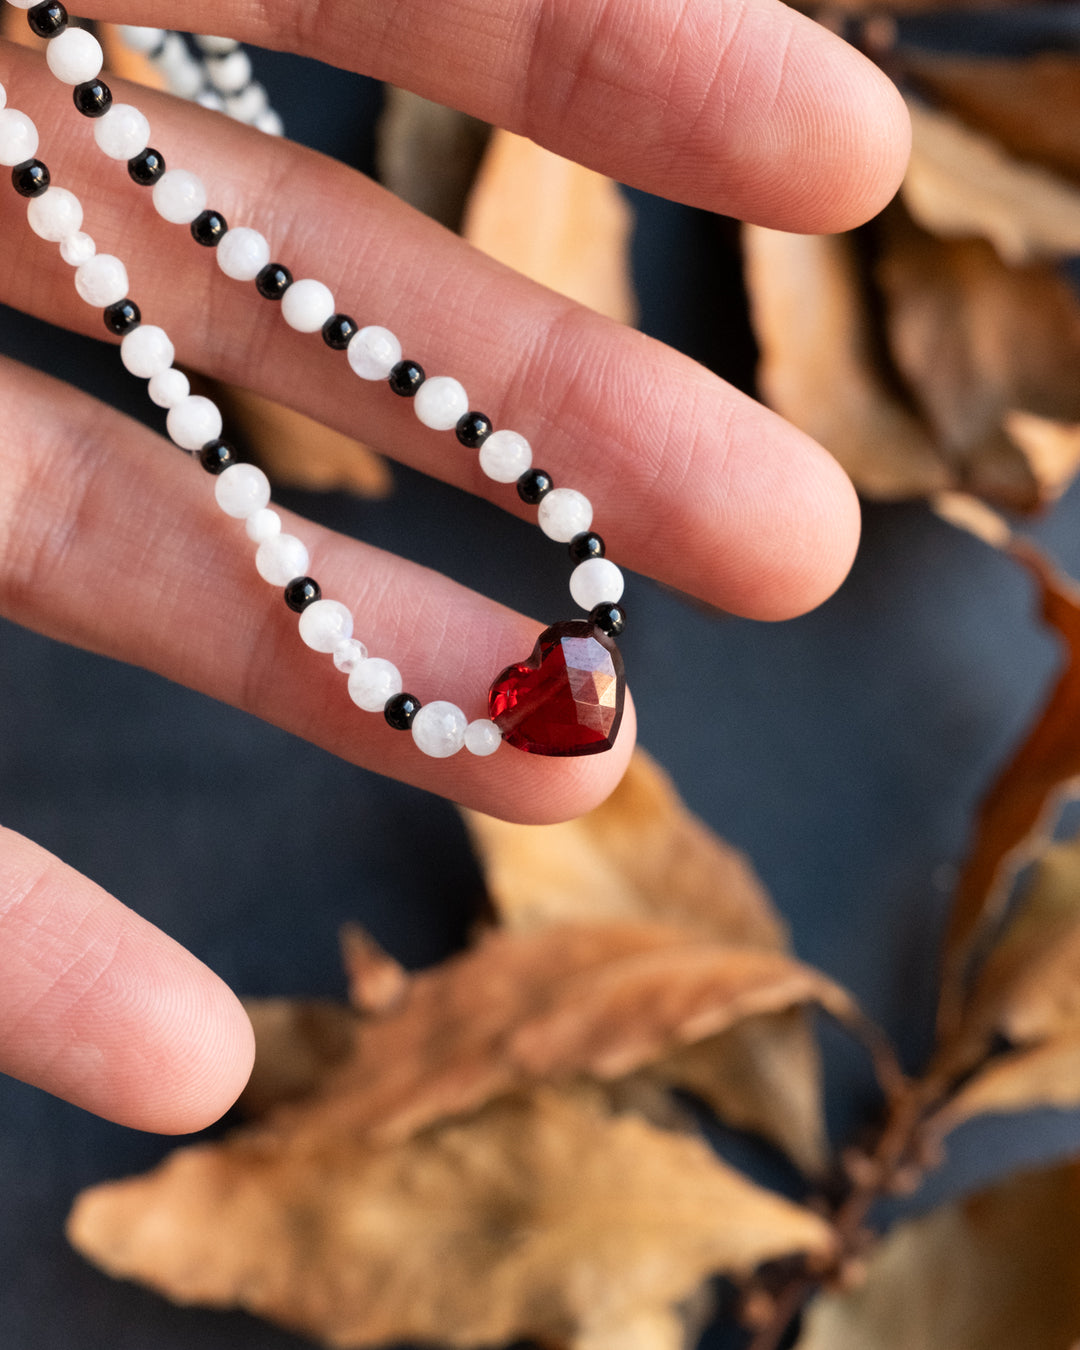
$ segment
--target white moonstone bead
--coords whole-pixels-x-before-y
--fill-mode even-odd
[[[284,124],[279,114],[273,108],[269,108],[257,116],[253,123],[254,127],[265,134],[277,137],[281,137],[284,133]]]
[[[187,376],[181,370],[167,369],[151,377],[147,387],[148,395],[156,405],[167,409],[173,407],[187,397],[190,392],[190,383]]]
[[[246,124],[252,124],[257,117],[268,109],[269,103],[267,91],[261,83],[254,81],[240,91],[225,98],[224,106],[229,116]]]
[[[267,239],[257,230],[247,227],[236,227],[228,230],[217,246],[216,255],[218,264],[224,274],[239,281],[252,281],[270,261],[270,249]]]
[[[320,599],[308,605],[302,612],[299,619],[299,630],[302,640],[313,650],[323,653],[333,653],[341,642],[350,639],[353,628],[353,616],[347,607],[340,602],[329,599]]]
[[[250,515],[245,522],[245,529],[248,536],[252,541],[260,544],[273,537],[281,532],[281,516],[274,510],[267,507]]]
[[[217,477],[215,483],[215,498],[220,508],[229,516],[238,519],[245,519],[268,506],[271,492],[269,480],[261,469],[249,463],[238,463],[225,468]]]
[[[455,378],[444,376],[436,376],[425,380],[416,393],[413,400],[415,413],[423,424],[435,430],[452,430],[460,418],[469,410],[468,397],[464,388]]]
[[[225,101],[216,91],[204,88],[197,96],[195,100],[199,106],[214,112],[225,112]]]
[[[360,329],[351,339],[347,348],[347,359],[353,371],[362,379],[375,381],[388,378],[393,368],[402,358],[402,344],[391,331],[383,327],[372,325]]]
[[[1,82],[0,85],[0,109],[3,109],[6,105],[7,97],[6,90]]]
[[[318,331],[335,312],[335,302],[332,292],[322,282],[312,279],[302,279],[294,282],[285,292],[280,302],[284,319],[295,330],[306,333]]]
[[[139,109],[131,105],[114,103],[104,115],[96,119],[93,124],[95,141],[99,149],[108,157],[115,160],[128,160],[142,153],[149,146],[150,127],[148,120]]]
[[[222,415],[216,404],[204,396],[190,394],[170,408],[167,418],[167,431],[172,440],[181,448],[191,451],[199,450],[209,442],[221,436],[222,427]]]
[[[423,753],[436,758],[450,757],[462,749],[465,743],[467,720],[462,710],[452,703],[445,701],[436,701],[421,706],[413,718],[411,730],[415,744]]]
[[[165,330],[155,325],[142,325],[125,335],[120,344],[120,356],[125,368],[134,376],[148,380],[168,370],[172,365],[175,355],[174,345]]]
[[[123,262],[117,257],[107,254],[96,254],[77,267],[74,278],[76,290],[85,302],[97,308],[105,308],[127,297],[129,289],[128,275]]]
[[[160,28],[126,25],[120,25],[120,36],[127,47],[132,51],[144,54],[156,51],[161,45],[165,38],[165,30]]]
[[[501,732],[495,723],[487,719],[478,719],[469,723],[465,732],[465,746],[468,751],[476,756],[485,757],[494,753],[500,746],[502,739]]]
[[[195,98],[203,88],[204,82],[203,72],[200,65],[185,49],[183,60],[178,60],[167,69],[166,74],[169,91],[179,97],[190,99]]]
[[[368,658],[368,652],[366,646],[355,638],[349,638],[341,641],[336,645],[333,651],[333,659],[335,667],[340,671],[346,674],[351,674],[358,664]]]
[[[518,433],[511,430],[496,430],[484,441],[479,450],[480,467],[487,477],[498,483],[512,483],[532,467],[532,450],[529,442]]]
[[[624,588],[624,578],[619,568],[607,558],[593,558],[578,564],[571,574],[569,585],[571,594],[575,602],[586,611],[601,603],[615,603],[621,598]]]
[[[591,503],[582,493],[570,488],[555,488],[548,492],[538,504],[538,522],[543,532],[550,538],[558,542],[568,543],[578,534],[589,530],[592,522],[593,510]]]
[[[71,235],[80,232],[83,221],[83,207],[78,197],[67,189],[60,187],[51,187],[43,194],[27,203],[27,216],[30,226],[38,236],[50,242],[60,243]]]
[[[49,40],[45,52],[47,63],[54,76],[63,83],[77,85],[94,79],[100,74],[103,63],[103,53],[99,41],[86,29],[69,27]]]
[[[77,231],[60,242],[60,253],[63,260],[74,268],[96,255],[96,243],[90,235],[81,231]]]
[[[207,197],[205,185],[195,174],[183,169],[168,169],[158,180],[151,191],[154,207],[165,220],[177,224],[191,223],[206,209]]]
[[[37,0],[10,0],[13,7],[21,9],[28,9],[32,7]]]
[[[25,113],[13,108],[5,108],[0,111],[0,165],[11,167],[35,156],[39,143],[39,137],[35,124]]]
[[[208,34],[200,34],[195,36],[196,45],[208,55],[217,56],[224,55],[236,49],[239,44],[236,39]]]
[[[402,692],[403,686],[401,674],[394,664],[382,658],[369,658],[355,665],[349,677],[348,690],[350,698],[363,710],[373,712],[381,712],[389,699]]]
[[[187,65],[192,64],[193,60],[186,43],[179,33],[174,31],[166,31],[161,48],[155,59],[158,66],[166,75],[171,76],[173,72]]]
[[[208,72],[211,83],[220,92],[224,94],[236,93],[252,81],[252,69],[249,56],[244,49],[238,47],[233,50],[208,62]]]
[[[295,578],[306,575],[309,564],[308,550],[301,540],[294,536],[284,533],[278,533],[263,541],[257,549],[255,560],[257,571],[270,584],[282,587]]]

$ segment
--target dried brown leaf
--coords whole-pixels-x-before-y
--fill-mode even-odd
[[[526,138],[498,129],[492,135],[470,195],[461,232],[480,249],[527,276],[576,301],[624,323],[633,323],[637,308],[632,283],[629,249],[632,215],[617,186],[602,175],[554,154]]]
[[[356,924],[346,924],[341,931],[342,957],[349,983],[349,1001],[358,1012],[375,1013],[386,1013],[400,1004],[407,991],[410,976],[403,966],[386,952],[366,930]]]
[[[1032,1047],[997,1055],[966,1082],[932,1118],[932,1131],[939,1137],[974,1117],[985,1114],[1006,1114],[1043,1108],[1074,1109],[1080,1104],[1080,1034],[1055,1038]]]
[[[245,1000],[244,1005],[255,1034],[256,1054],[254,1068],[240,1100],[241,1109],[247,1114],[258,1116],[283,1102],[298,1100],[317,1089],[329,1071],[344,1061],[354,1047],[358,1024],[357,1016],[348,1007],[329,1001],[270,998]]]
[[[825,1257],[832,1249],[832,1231],[818,1217],[744,1180],[695,1139],[661,1131],[635,1116],[610,1117],[599,1095],[545,1090],[490,1105],[476,1118],[435,1127],[397,1147],[379,1148],[353,1135],[325,1141],[316,1155],[284,1131],[240,1133],[220,1144],[181,1149],[149,1176],[94,1188],[80,1197],[69,1220],[69,1236],[78,1249],[115,1276],[138,1279],[178,1302],[242,1307],[340,1347],[373,1346],[408,1340],[463,1346],[500,1345],[520,1337],[594,1350],[609,1346],[676,1350],[675,1307],[713,1273],[745,1274],[764,1259],[798,1251]]]
[[[854,1292],[822,1296],[810,1309],[796,1350],[1020,1350],[1067,1350],[1080,1335],[1080,1250],[1075,1237],[1080,1228],[1080,1166],[1073,1164],[1015,1177],[990,1190],[897,1227],[870,1258],[865,1284]]]
[[[1010,155],[994,139],[969,127],[953,115],[933,110],[920,102],[908,100],[913,130],[912,155],[902,189],[903,201],[920,227],[944,238],[982,238],[988,240],[1007,264],[1022,265],[1045,259],[1054,260],[1080,253],[1080,188],[1048,170]]]
[[[453,230],[459,230],[469,195],[492,129],[487,124],[454,109],[447,108],[405,90],[386,85],[384,109],[377,126],[376,141],[377,166],[380,179],[398,197]]]

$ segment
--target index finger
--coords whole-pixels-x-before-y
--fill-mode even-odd
[[[530,137],[560,153],[630,185],[778,229],[821,233],[851,228],[880,209],[897,189],[910,146],[907,113],[893,84],[852,47],[777,0],[479,0],[449,4],[444,0],[269,0],[229,5],[212,0],[96,0],[93,18],[223,33],[263,46],[294,51],[377,77]]]

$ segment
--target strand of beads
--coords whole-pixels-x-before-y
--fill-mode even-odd
[[[307,574],[310,554],[300,538],[282,532],[280,515],[270,507],[270,483],[256,465],[239,462],[231,445],[224,439],[221,413],[211,399],[191,394],[188,378],[174,366],[175,348],[167,333],[159,325],[143,324],[140,308],[130,296],[127,268],[118,256],[98,253],[94,239],[82,230],[84,206],[74,192],[53,184],[47,165],[37,157],[40,135],[28,115],[7,105],[6,89],[0,83],[0,164],[10,167],[13,187],[27,202],[27,221],[39,238],[58,244],[64,261],[73,266],[76,291],[86,303],[101,310],[106,328],[120,339],[120,358],[131,375],[147,380],[150,399],[167,411],[167,432],[177,445],[197,456],[203,468],[216,477],[215,499],[226,515],[244,522],[248,536],[257,546],[255,564],[262,578],[283,591],[286,604],[299,615],[300,638],[312,649],[332,655],[336,667],[349,676],[349,693],[355,704],[368,711],[381,711],[394,729],[410,730],[419,749],[441,759],[464,747],[483,757],[498,749],[502,735],[488,718],[467,723],[464,712],[446,700],[425,704],[403,691],[401,674],[391,662],[369,655],[365,645],[353,637],[354,616],[343,602],[323,598],[319,584]]]

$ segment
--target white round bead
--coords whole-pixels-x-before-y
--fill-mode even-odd
[[[284,134],[284,124],[279,114],[273,108],[268,108],[254,119],[253,126],[265,134],[272,136],[279,137]]]
[[[437,376],[425,380],[417,391],[413,401],[416,415],[423,424],[434,430],[452,430],[458,421],[468,410],[468,397],[464,388],[455,378],[444,376]]]
[[[196,175],[183,169],[168,169],[158,180],[152,189],[152,199],[155,208],[164,219],[175,224],[183,224],[193,222],[206,207],[207,195],[204,184]]]
[[[6,105],[7,97],[6,90],[1,82],[0,85],[0,109],[3,109]]]
[[[299,627],[300,635],[305,644],[316,651],[329,654],[335,651],[341,642],[350,639],[353,628],[353,616],[347,607],[340,602],[328,599],[320,599],[308,605],[300,614]]]
[[[151,377],[147,387],[149,396],[156,405],[167,409],[173,407],[187,397],[190,392],[190,383],[187,376],[181,370],[167,369]]]
[[[388,660],[369,657],[356,664],[349,677],[348,690],[350,698],[363,710],[373,712],[382,711],[389,699],[402,692],[403,684],[401,675],[396,666]]]
[[[468,751],[476,756],[485,757],[492,754],[499,748],[502,738],[500,730],[494,722],[487,719],[477,719],[468,724],[465,733],[465,746]]]
[[[568,488],[555,488],[548,492],[539,503],[538,522],[543,532],[557,542],[569,543],[577,534],[590,530],[594,510],[588,498],[576,490]]]
[[[209,89],[203,89],[196,97],[195,101],[199,106],[214,112],[225,112],[225,101],[216,91]]]
[[[94,121],[94,138],[99,149],[108,157],[115,160],[128,160],[142,153],[149,146],[150,126],[144,114],[137,108],[131,105],[114,103],[104,115]]]
[[[103,63],[102,47],[92,33],[85,29],[69,27],[49,40],[45,52],[48,65],[54,76],[63,83],[77,85],[94,79],[100,74]]]
[[[624,578],[619,568],[607,558],[593,558],[578,564],[571,574],[569,585],[571,594],[575,602],[586,611],[601,603],[615,603],[622,597],[624,586]]]
[[[167,418],[167,431],[172,440],[181,448],[191,451],[200,450],[204,445],[220,436],[222,429],[222,415],[216,404],[204,396],[189,394],[170,409]]]
[[[32,229],[40,237],[50,242],[59,243],[80,231],[83,221],[83,207],[78,197],[67,189],[60,187],[51,187],[43,194],[27,203],[27,218]]]
[[[217,246],[216,253],[218,264],[224,274],[239,281],[252,281],[270,261],[270,248],[267,240],[260,232],[248,227],[237,227],[228,230]]]
[[[392,369],[402,358],[402,348],[400,342],[390,330],[373,324],[360,329],[351,339],[347,348],[347,359],[353,371],[361,378],[367,380],[382,380],[388,378]]]
[[[277,512],[269,508],[264,508],[249,516],[245,523],[245,529],[248,536],[252,541],[260,544],[281,533],[281,518]]]
[[[220,508],[229,516],[238,519],[246,519],[255,513],[267,507],[270,499],[270,484],[264,472],[256,466],[248,463],[237,463],[226,468],[217,477],[215,483],[215,498]]]
[[[24,113],[14,108],[5,108],[0,111],[0,165],[13,166],[34,157],[39,145],[39,138],[35,123]]]
[[[246,124],[252,124],[256,118],[268,109],[268,96],[265,88],[260,82],[252,82],[239,92],[226,97],[224,106],[229,116]]]
[[[413,718],[411,730],[415,744],[423,753],[436,758],[450,757],[462,749],[465,743],[467,720],[461,709],[448,701],[436,701],[421,706]]]
[[[313,279],[301,279],[293,283],[285,292],[281,301],[282,314],[286,322],[295,330],[306,333],[318,331],[335,312],[335,304],[333,294],[323,283]]]
[[[35,4],[36,0],[11,0],[13,7],[21,9],[29,9]]]
[[[249,56],[244,49],[238,47],[223,56],[216,56],[207,63],[210,81],[217,90],[224,94],[234,93],[242,89],[252,81],[252,69]]]
[[[127,297],[129,289],[128,275],[123,262],[117,257],[107,254],[96,254],[77,267],[74,278],[76,290],[85,302],[97,308],[105,308]]]
[[[496,430],[484,441],[479,450],[480,467],[487,477],[498,483],[513,483],[532,466],[532,450],[529,442],[517,432],[510,430]]]
[[[195,35],[195,41],[198,47],[208,55],[220,56],[236,49],[239,44],[237,40],[232,38],[206,34]]]
[[[285,533],[278,533],[263,541],[257,549],[255,560],[258,573],[270,584],[281,587],[287,585],[290,581],[307,573],[309,562],[308,550],[300,539]]]
[[[60,253],[63,260],[74,268],[96,255],[96,243],[89,234],[79,231],[62,240],[60,244]]]
[[[333,650],[333,659],[335,667],[340,671],[346,674],[350,674],[360,662],[368,659],[368,652],[366,646],[355,638],[348,638],[338,643]]]
[[[175,31],[166,31],[160,50],[154,58],[158,67],[169,77],[174,71],[192,63],[192,56],[184,39]]]
[[[127,25],[120,25],[120,35],[124,43],[131,51],[146,54],[156,51],[161,45],[165,38],[165,30],[157,28]]]
[[[141,325],[124,336],[120,345],[120,356],[125,368],[134,376],[148,380],[168,370],[172,365],[175,355],[174,345],[165,330],[155,325]]]

